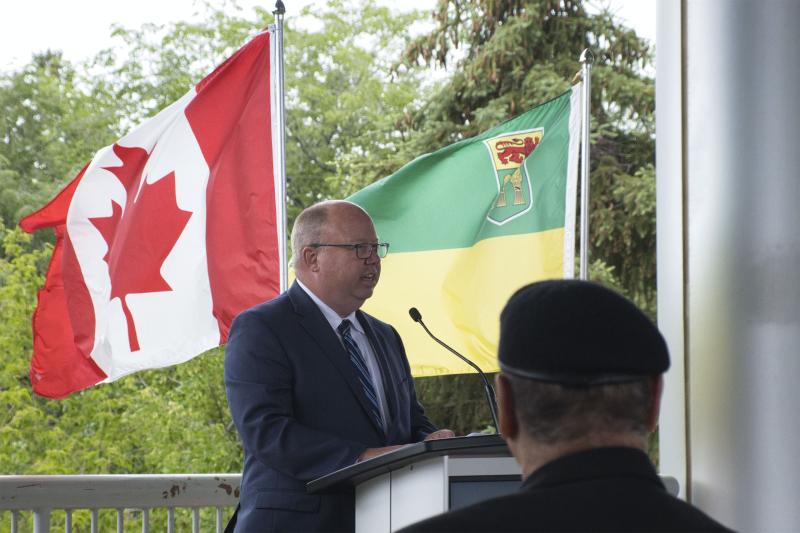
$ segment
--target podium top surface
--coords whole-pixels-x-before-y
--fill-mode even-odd
[[[433,457],[445,455],[458,456],[510,456],[507,445],[499,434],[433,440],[414,443],[388,453],[363,462],[356,463],[311,481],[306,486],[309,493],[319,492],[328,489],[355,486],[374,477],[403,467],[414,462]]]

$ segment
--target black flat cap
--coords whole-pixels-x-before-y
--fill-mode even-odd
[[[627,382],[663,373],[670,365],[665,339],[648,317],[631,302],[617,293],[598,284],[579,280],[553,280],[534,283],[521,288],[510,298],[500,317],[501,327],[499,347],[499,363],[503,372],[521,377],[575,386],[587,386]]]

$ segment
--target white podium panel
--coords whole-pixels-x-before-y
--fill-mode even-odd
[[[356,504],[355,517],[356,533],[391,533],[413,523],[449,510],[454,502],[451,492],[451,486],[470,485],[468,493],[469,503],[497,495],[499,490],[510,492],[516,489],[519,483],[520,469],[513,457],[442,455],[426,458],[420,457],[417,462],[403,465],[358,484],[356,488]],[[511,482],[509,486],[497,487],[498,483]],[[494,490],[481,490],[494,486]]]
[[[427,517],[441,513],[447,506],[446,457],[437,457],[403,467],[387,475],[385,481],[391,488],[391,515],[390,528],[387,532],[396,530]],[[359,530],[357,525],[357,532],[364,533],[377,530],[369,529]]]
[[[364,531],[387,532],[391,531],[391,504],[390,500],[391,494],[391,487],[387,480],[390,474],[384,474],[364,482],[356,487],[356,500],[355,519],[356,531]]]

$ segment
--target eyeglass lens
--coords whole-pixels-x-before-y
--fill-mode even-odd
[[[356,245],[356,254],[359,259],[366,259],[370,257],[375,252],[379,258],[385,258],[388,251],[388,243],[371,244],[364,243]]]

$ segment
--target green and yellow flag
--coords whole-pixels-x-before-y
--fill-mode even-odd
[[[408,315],[408,308],[417,306],[431,330],[486,371],[497,370],[496,352],[499,332],[499,314],[508,298],[522,285],[541,279],[572,277],[573,271],[576,181],[580,127],[580,84],[569,91],[482,134],[419,157],[390,176],[363,189],[348,199],[364,207],[373,217],[380,239],[390,243],[390,253],[383,261],[381,281],[364,309],[397,327],[405,343],[414,376],[472,372],[468,366],[433,342]]]

